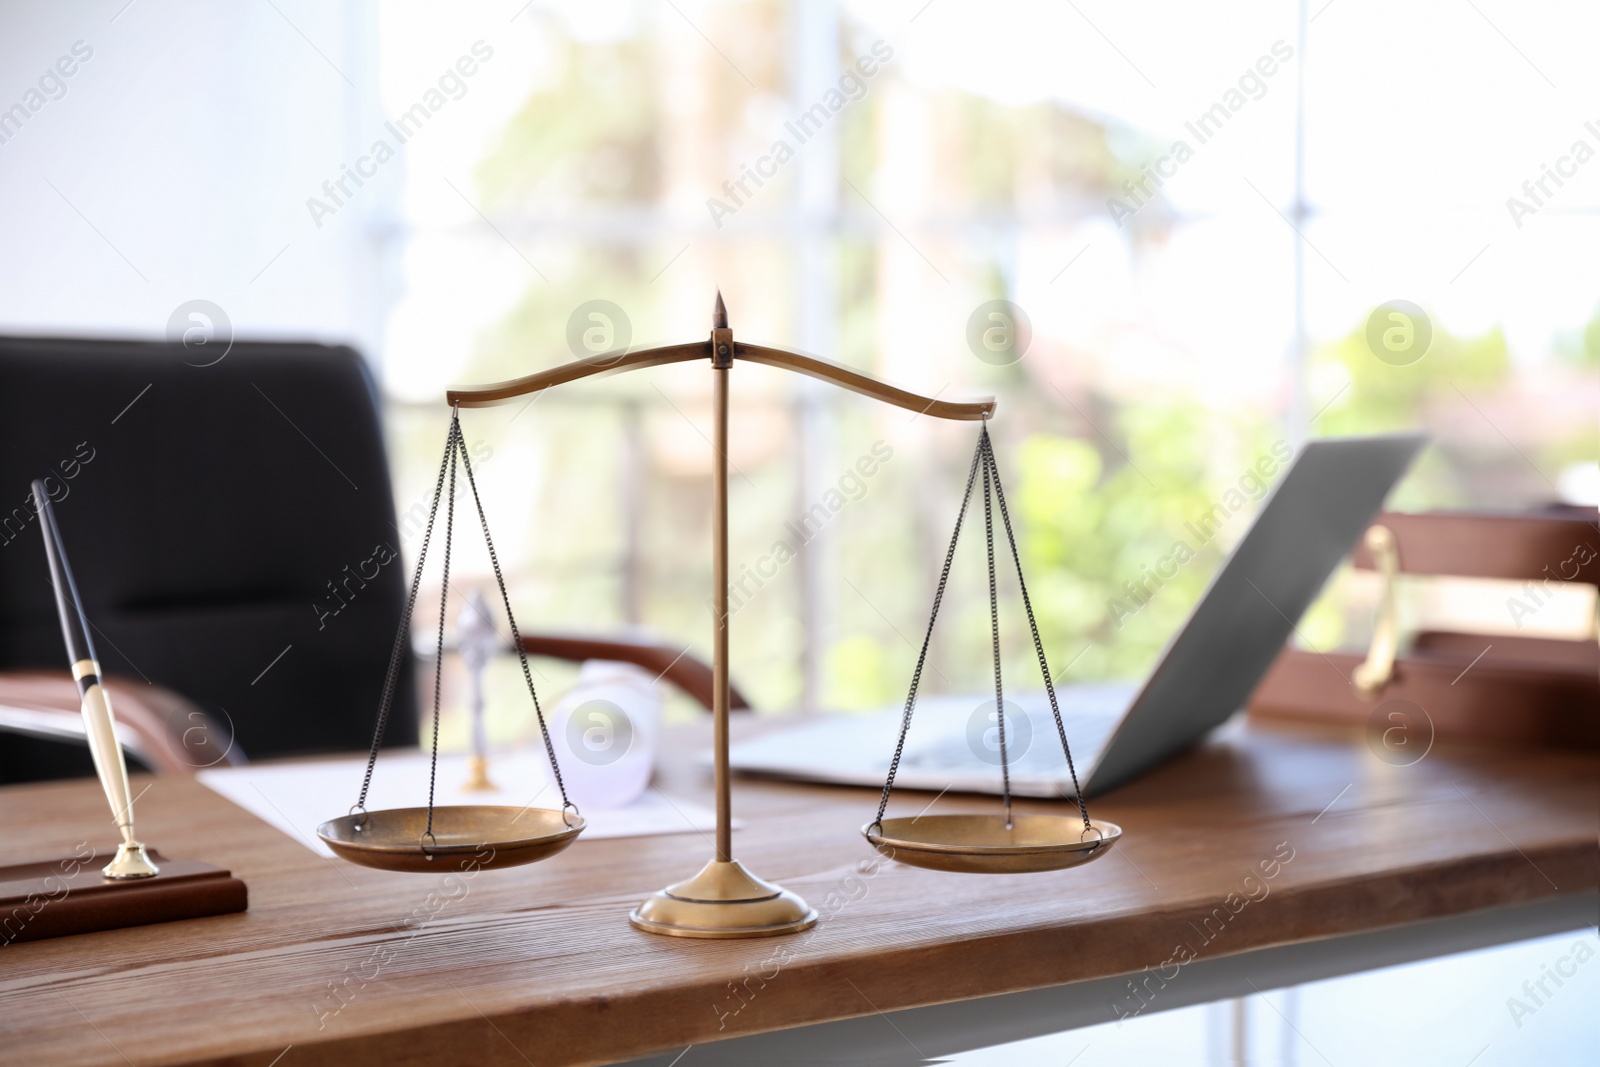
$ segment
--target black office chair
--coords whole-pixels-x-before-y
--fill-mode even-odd
[[[0,338],[0,672],[66,671],[65,655],[30,490],[31,479],[46,477],[105,672],[130,689],[147,682],[185,697],[251,757],[366,748],[402,607],[406,580],[374,385],[360,356],[348,347],[240,341],[212,366],[192,366],[166,343],[75,339]],[[94,773],[85,747],[0,731],[0,783]],[[416,743],[415,675],[404,669],[387,741]],[[219,750],[208,738],[207,761]]]

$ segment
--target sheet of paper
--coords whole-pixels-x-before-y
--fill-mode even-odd
[[[251,765],[200,770],[199,782],[323,856],[334,855],[315,835],[317,825],[347,813],[358,794],[366,760],[359,758]],[[468,778],[466,755],[440,755],[434,805],[483,804],[558,808],[560,804],[542,751],[491,756],[489,777],[499,787],[493,791],[466,791],[460,787]],[[710,833],[715,829],[715,812],[697,804],[669,797],[652,787],[630,805],[615,810],[582,810],[588,826],[578,841],[689,832]],[[367,802],[367,809],[423,806],[427,803],[430,761],[427,753],[380,753]]]

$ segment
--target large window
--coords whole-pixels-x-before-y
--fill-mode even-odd
[[[737,336],[824,354],[926,394],[999,396],[995,435],[1054,672],[1075,679],[1138,675],[1181,621],[1263,490],[1252,470],[1309,436],[1427,426],[1437,442],[1393,504],[1507,507],[1594,493],[1600,279],[1585,240],[1600,193],[1593,174],[1543,181],[1590,133],[1563,101],[1593,75],[1576,54],[1520,54],[1515,10],[1378,12],[1353,2],[1303,12],[1292,2],[1203,11],[1187,5],[948,5],[719,3],[606,7],[534,4],[509,23],[473,15],[384,15],[379,34],[386,111],[399,115],[463,55],[493,51],[405,150],[403,284],[384,343],[402,510],[425,495],[443,436],[445,386],[515,377],[610,343],[652,344],[703,336],[720,286]],[[735,370],[733,432],[734,678],[760,707],[871,707],[902,697],[977,433],[758,367]],[[706,653],[709,639],[709,375],[682,366],[568,387],[532,403],[466,414],[526,626],[611,630],[639,624]],[[987,681],[987,605],[980,528],[961,552],[928,683],[936,690],[981,690]],[[1341,578],[1302,630],[1322,647],[1363,637],[1363,583]],[[1014,685],[1038,685],[1016,594],[1004,584],[1003,644]],[[1367,331],[1399,300],[1413,348],[1374,352]],[[1194,521],[1221,501],[1231,516],[1213,528]],[[1498,601],[1486,591],[1472,602],[1489,627]]]
[[[0,285],[0,319],[10,331],[161,335],[173,307],[200,296],[225,307],[238,333],[352,339],[370,354],[387,402],[400,512],[425,500],[443,443],[445,388],[548,368],[597,343],[652,344],[703,336],[720,286],[737,336],[826,355],[928,395],[998,395],[994,433],[1053,670],[1070,679],[1136,675],[1149,666],[1253,511],[1255,463],[1309,436],[1425,426],[1436,438],[1394,505],[1512,507],[1596,496],[1600,265],[1590,253],[1600,208],[1600,116],[1586,52],[1600,16],[1583,5],[1304,3],[1231,4],[747,2],[312,5],[287,1],[175,14],[155,3],[10,16],[0,42],[9,70],[43,70],[80,41],[93,56],[0,145],[0,191],[15,205]],[[976,433],[759,367],[733,374],[734,678],[761,708],[862,707],[898,700],[907,683]],[[495,528],[527,627],[614,630],[636,624],[708,653],[709,381],[703,367],[681,367],[583,383],[521,406],[466,413]],[[987,643],[981,539],[968,535],[928,679],[935,690],[982,690]],[[1372,590],[1342,575],[1300,629],[1321,648],[1364,639]],[[1504,589],[1416,593],[1408,619],[1446,608],[1486,629],[1510,625]],[[1014,589],[1004,585],[1003,643],[1014,686],[1037,684]],[[1027,345],[1009,349],[993,300],[1026,312]],[[1247,502],[1212,532],[1189,527],[1233,489]],[[1575,601],[1526,625],[1581,629],[1592,607]],[[487,558],[464,547],[460,587],[487,583]]]

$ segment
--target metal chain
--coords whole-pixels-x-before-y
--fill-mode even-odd
[[[1058,733],[1068,765],[1078,806],[1086,830],[1092,828],[1083,793],[1078,781],[1056,694],[1023,574],[1019,551],[1010,520],[997,465],[992,448],[985,433],[983,442],[988,472],[992,473],[996,497],[1013,558],[1022,599]]]
[[[436,785],[442,670],[449,585],[450,558],[453,540],[453,519],[455,507],[457,458],[465,450],[459,425],[458,412],[453,412],[450,439],[446,449],[449,457],[448,501],[446,511],[446,528],[443,552],[438,631],[436,646],[432,714],[432,736],[427,824],[423,837],[433,839],[432,828]]]
[[[545,748],[563,803],[563,813],[569,807],[578,814],[577,806],[568,799],[561,772],[536,691],[518,627],[512,611],[506,586],[478,491],[467,451],[463,444],[460,450],[467,479],[479,517],[497,584],[505,609],[515,648],[536,713]]]
[[[930,618],[911,682],[898,739],[881,797],[879,807],[873,824],[880,827],[898,770],[912,717],[917,693],[940,606],[945,592],[964,519],[974,486],[982,452],[981,441],[979,447],[975,449],[953,535],[943,563]]]
[[[998,602],[995,560],[991,476],[992,450],[985,423],[980,436],[979,453],[988,458],[983,467],[984,510],[991,618],[992,647],[995,685],[995,703],[1001,759],[1004,803],[1007,830],[1013,827],[1011,796],[1009,785],[1009,762],[1005,729],[1002,670],[998,616]]]
[[[384,736],[401,667],[404,661],[410,633],[410,625],[419,591],[422,576],[445,480],[446,468],[453,453],[456,425],[452,422],[438,474],[416,567],[393,646],[384,686],[380,699],[379,712],[363,781],[357,803],[351,809],[360,808],[364,811],[379,749]]]
[[[460,426],[458,409],[452,411],[452,418],[414,574],[402,614],[380,702],[378,719],[358,800],[351,810],[359,808],[364,812],[378,753],[390,714],[423,573],[440,502],[448,483],[449,496],[446,508],[446,527],[438,638],[435,653],[431,756],[427,826],[422,837],[431,839],[436,789],[443,657],[456,484],[456,460],[458,456],[471,491],[523,673],[536,712],[545,749],[561,795],[564,813],[569,808],[574,815],[582,814],[569,799],[511,606],[507,589]]]

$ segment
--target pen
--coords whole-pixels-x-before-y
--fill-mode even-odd
[[[101,783],[123,838],[112,861],[101,872],[109,879],[135,879],[155,876],[160,870],[150,859],[143,844],[135,838],[130,788],[124,756],[115,735],[113,713],[108,694],[101,683],[100,670],[88,624],[43,481],[33,480],[32,487],[40,522],[65,644],[80,697],[88,744]]]

